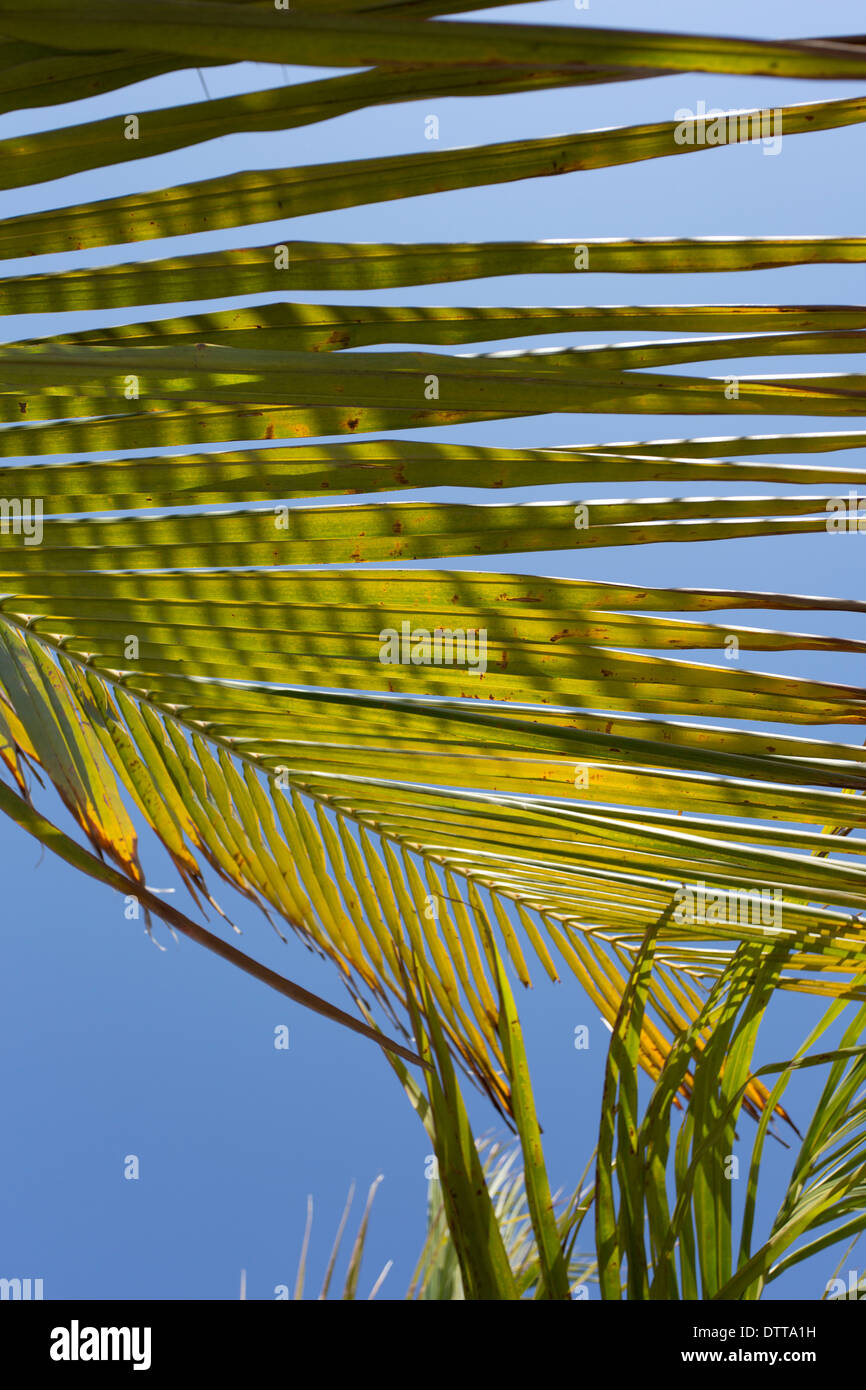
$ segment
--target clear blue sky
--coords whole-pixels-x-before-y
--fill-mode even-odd
[[[44,1278],[46,1298],[232,1298],[245,1266],[250,1298],[273,1298],[275,1285],[293,1282],[309,1192],[316,1203],[309,1276],[317,1287],[349,1183],[365,1187],[383,1173],[360,1288],[364,1296],[387,1259],[395,1261],[381,1296],[400,1298],[409,1281],[424,1228],[426,1136],[375,1047],[284,1002],[187,942],[157,950],[109,891],[79,878],[10,823],[0,823],[0,866],[4,875],[0,983],[4,1127],[0,1147],[0,1276]],[[358,208],[209,235],[210,249],[290,238],[361,241],[536,239],[552,237],[858,233],[862,219],[863,129],[787,138],[777,159],[750,145],[608,170]],[[5,194],[4,216],[236,171],[465,145],[671,118],[679,107],[748,107],[858,94],[854,86],[688,75],[529,96],[413,103],[361,113],[287,133],[237,136],[166,156]],[[732,586],[855,597],[863,571],[862,538],[818,535],[526,556],[484,567],[665,585]],[[316,302],[535,304],[596,303],[855,303],[863,294],[863,267],[826,266],[736,275],[527,277],[357,294],[301,295]],[[542,976],[521,1001],[554,1186],[572,1187],[595,1142],[607,1032],[575,983],[551,986]],[[852,0],[773,0],[708,7],[672,0],[652,8],[636,0],[593,0],[589,11],[561,1],[502,10],[501,18],[781,37],[857,32],[863,12]],[[537,445],[798,429],[798,420],[550,416],[450,430],[449,441]],[[0,117],[0,136],[203,99],[199,76],[192,70],[72,107]],[[243,947],[282,972],[342,1004],[335,972],[292,943],[283,947],[254,908],[225,901],[244,931]],[[742,658],[755,667],[861,681],[863,658],[796,653]],[[165,242],[5,263],[3,274],[150,258],[168,251]],[[765,1040],[765,1059],[790,1055],[815,1011],[807,1000],[789,995],[775,1008]],[[248,65],[206,72],[213,97],[309,78],[311,72]],[[512,499],[698,493],[700,485],[522,489]],[[836,1262],[831,1252],[773,1285],[771,1297],[818,1298]],[[5,339],[89,326],[93,314],[6,320]],[[152,885],[178,888],[172,901],[186,909],[183,890],[158,844],[142,830],[143,859]],[[820,614],[792,626],[866,637],[853,615]],[[790,1091],[796,1118],[807,1117],[819,1078],[811,1075]],[[780,1191],[789,1156],[771,1145],[764,1183]],[[847,370],[851,359],[822,358],[791,370]],[[273,1031],[282,1022],[292,1030],[289,1051],[274,1051]],[[590,1025],[590,1051],[573,1050],[574,1026]],[[783,362],[750,360],[743,373],[787,370]],[[140,1156],[140,1181],[122,1177],[126,1154]],[[439,116],[440,143],[424,140],[425,116]],[[857,427],[861,423],[810,419],[802,429]],[[495,1118],[472,1102],[479,1133]],[[112,315],[117,323],[150,316],[132,308]],[[469,488],[448,493],[452,499],[490,500]],[[599,341],[598,334],[561,337],[562,343]],[[68,826],[55,801],[38,803]]]

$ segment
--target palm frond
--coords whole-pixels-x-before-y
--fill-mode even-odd
[[[675,589],[411,565],[648,544],[824,533],[865,470],[845,460],[866,442],[858,428],[514,449],[371,436],[559,413],[794,417],[795,422],[863,416],[864,375],[819,369],[822,355],[855,357],[863,348],[863,306],[731,304],[465,308],[285,303],[295,293],[451,283],[490,275],[724,272],[864,262],[866,237],[799,235],[400,245],[292,242],[133,260],[144,241],[290,221],[300,215],[708,150],[669,121],[487,145],[246,172],[20,214],[0,220],[0,260],[112,247],[117,263],[0,278],[0,308],[19,320],[0,357],[0,758],[17,790],[0,782],[0,807],[88,874],[149,894],[129,807],[162,841],[197,902],[218,909],[205,877],[214,874],[335,965],[365,1021],[354,1028],[424,1068],[427,1091],[401,1074],[441,1161],[449,1253],[425,1255],[437,1296],[567,1298],[574,1285],[568,1246],[589,1207],[580,1193],[562,1214],[551,1198],[511,980],[576,980],[614,1031],[601,1145],[597,1191],[602,1292],[619,1297],[621,1256],[628,1251],[627,1295],[754,1296],[840,1199],[845,1235],[859,1222],[853,1112],[827,1101],[773,1235],[733,1265],[730,1200],[702,1147],[711,1132],[728,1143],[740,1108],[759,1119],[761,1141],[782,1094],[749,1070],[757,1019],[776,988],[826,995],[833,1010],[864,998],[864,750],[848,735],[866,719],[866,686],[717,662],[721,652],[864,654],[855,630],[827,634],[745,625],[742,610],[862,615],[862,600],[741,590]],[[194,146],[229,133],[288,129],[420,95],[493,95],[691,72],[848,82],[866,74],[863,38],[784,41],[445,19],[468,3],[303,2],[289,11],[222,0],[159,0],[119,18],[115,1],[0,0],[0,111],[70,101],[161,74],[241,59],[353,70],[282,89],[142,114],[140,140],[124,140],[119,117],[13,137],[0,145],[9,190]],[[716,496],[494,503],[378,499],[376,494],[466,485],[486,489],[657,480],[715,485]],[[500,1170],[501,1204],[484,1176],[456,1072],[470,1076],[519,1135],[520,1193]],[[862,124],[863,97],[779,106],[786,137]],[[648,1251],[639,1208],[638,1065],[654,1080]],[[46,776],[105,865],[27,804],[30,771]],[[489,353],[489,343],[625,330],[653,339]],[[707,893],[717,912],[685,920],[670,909],[678,893]],[[26,316],[87,310],[88,322],[29,332]],[[743,360],[804,358],[779,375],[742,375]],[[839,1180],[823,1178],[817,1148],[839,1144]],[[661,1175],[671,1147],[679,1205],[670,1212]],[[754,111],[739,113],[731,143],[755,137]],[[762,482],[767,495],[729,493],[729,482]],[[355,1297],[365,1215],[346,1287]],[[114,324],[116,308],[147,310],[141,322]],[[765,893],[781,912],[741,911]],[[355,494],[368,500],[325,506],[304,501]],[[683,1233],[678,1267],[663,1222]],[[213,935],[226,959],[247,960]]]

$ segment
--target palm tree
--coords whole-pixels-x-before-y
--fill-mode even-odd
[[[593,1208],[603,1297],[754,1297],[792,1261],[861,1230],[866,1162],[860,1130],[860,1013],[853,1011],[840,1047],[752,1070],[757,1024],[779,988],[826,997],[829,1025],[863,995],[865,876],[861,863],[866,751],[849,743],[761,727],[863,723],[866,688],[678,659],[676,650],[863,653],[863,641],[705,620],[729,609],[866,612],[862,600],[567,580],[407,562],[826,531],[840,491],[866,481],[843,451],[866,445],[866,432],[841,430],[544,449],[449,444],[446,426],[557,413],[863,415],[863,378],[853,374],[708,377],[668,370],[704,361],[860,351],[866,312],[855,306],[680,305],[453,309],[294,303],[295,292],[379,289],[529,273],[722,271],[866,261],[866,237],[805,236],[386,245],[293,242],[291,218],[319,211],[706,151],[697,123],[665,122],[550,138],[245,173],[6,218],[0,225],[2,258],[113,247],[99,266],[0,278],[6,315],[92,310],[94,326],[0,347],[4,583],[0,614],[0,808],[57,853],[267,984],[380,1043],[430,1134],[440,1169],[450,1265],[466,1298],[570,1297],[577,1236],[590,1208],[582,1185],[561,1205],[551,1197],[513,988],[538,974],[579,984],[612,1028]],[[0,178],[8,190],[179,150],[228,133],[284,130],[410,98],[514,94],[691,72],[848,82],[866,75],[863,38],[768,41],[503,22],[449,22],[479,0],[295,0],[291,7],[226,0],[154,0],[143,10],[90,0],[60,14],[54,0],[0,0],[2,111],[80,101],[159,74],[244,60],[358,70],[247,95],[73,125],[3,141]],[[205,871],[226,881],[335,965],[355,1004],[349,1014],[272,972],[162,900],[146,885],[129,806],[158,834],[193,897],[214,905]],[[792,1071],[822,1061],[829,1078],[769,1239],[754,1247],[754,1196],[764,1143]],[[460,484],[486,488],[621,481],[713,481],[718,497],[557,504],[320,501]],[[519,1139],[532,1254],[508,1237],[470,1130],[458,1077],[479,1087]],[[582,331],[688,335],[550,352],[448,354],[443,348]],[[739,1245],[720,1165],[743,1111],[756,1120],[754,1156]],[[786,138],[863,122],[861,97],[782,107]],[[29,799],[31,769],[50,781],[95,852],[50,822]],[[207,232],[286,220],[286,240],[237,250],[209,250]],[[203,239],[193,253],[127,261],[135,242],[191,235]],[[820,490],[737,498],[724,485],[754,480]],[[728,123],[727,142],[753,137],[758,110]],[[176,309],[209,298],[242,302],[207,314]],[[440,443],[385,437],[421,428],[442,430]],[[113,326],[111,310],[143,307],[148,319]],[[765,895],[782,918],[739,908]],[[637,1079],[641,1068],[654,1087],[641,1115]]]

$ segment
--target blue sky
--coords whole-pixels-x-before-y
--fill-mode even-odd
[[[82,880],[9,822],[0,825],[4,904],[0,980],[5,1121],[0,1147],[0,1276],[43,1277],[48,1298],[233,1298],[246,1267],[249,1297],[265,1299],[293,1279],[310,1192],[315,1209],[310,1261],[311,1290],[322,1275],[349,1183],[357,1182],[356,1219],[369,1182],[382,1173],[360,1289],[365,1296],[387,1259],[395,1261],[381,1296],[402,1297],[424,1235],[426,1136],[376,1047],[286,1003],[191,944],[158,933],[159,951],[108,890]],[[863,129],[786,138],[778,158],[749,145],[588,173],[363,207],[208,235],[212,249],[296,238],[341,241],[485,240],[673,235],[858,234],[862,218]],[[5,194],[5,216],[233,172],[491,142],[672,118],[681,107],[756,107],[858,94],[855,86],[687,75],[516,97],[405,103],[285,133],[237,136],[173,154]],[[664,585],[730,586],[857,597],[863,572],[862,537],[817,535],[491,558],[485,568]],[[863,295],[863,267],[827,266],[728,275],[524,277],[366,293],[300,294],[308,301],[406,304],[857,303]],[[571,1188],[595,1143],[607,1033],[596,1012],[570,980],[554,988],[540,977],[521,1001],[553,1185]],[[800,0],[701,7],[675,0],[650,8],[633,0],[593,0],[588,11],[559,1],[502,10],[501,18],[781,37],[856,32],[863,24],[859,5],[832,0],[817,8]],[[860,420],[548,416],[417,435],[500,445],[549,445],[734,433],[859,428]],[[200,77],[192,70],[70,107],[0,117],[0,136],[203,99]],[[336,974],[292,942],[283,947],[255,909],[221,896],[244,930],[243,949],[342,1005]],[[808,653],[743,654],[743,665],[862,682],[862,657]],[[785,996],[773,1010],[764,1041],[764,1059],[789,1055],[819,1011],[801,996]],[[5,263],[3,275],[168,255],[167,242]],[[508,500],[711,493],[710,485],[617,485],[515,490]],[[206,72],[213,97],[309,78],[311,71],[246,65]],[[767,1296],[817,1298],[836,1264],[831,1252],[774,1284]],[[60,314],[5,322],[5,339],[86,327],[94,315]],[[142,854],[151,884],[176,890],[172,902],[188,907],[170,862],[142,827]],[[791,627],[865,637],[856,615],[817,614]],[[771,1144],[764,1181],[767,1196],[779,1190],[791,1155]],[[808,1117],[818,1075],[801,1079],[789,1092],[797,1120]],[[851,358],[822,358],[790,367],[802,372],[851,369]],[[750,359],[742,372],[786,371],[784,363]],[[472,1100],[478,1132],[494,1127],[493,1114]],[[441,493],[453,500],[491,500],[470,487]],[[590,1050],[573,1049],[574,1027],[589,1025]],[[127,1154],[140,1156],[140,1180],[122,1177]],[[290,1026],[290,1049],[274,1050],[274,1027]],[[152,317],[145,308],[116,311],[109,322]],[[439,142],[424,139],[427,115],[439,116]],[[40,807],[67,826],[54,800],[39,798]],[[581,343],[616,335],[566,335],[554,341]],[[169,244],[173,255],[191,248],[183,238]]]

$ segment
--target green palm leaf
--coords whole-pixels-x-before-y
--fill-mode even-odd
[[[821,652],[862,657],[862,639],[743,624],[741,610],[862,614],[861,600],[556,579],[407,564],[650,543],[828,533],[842,487],[857,489],[865,470],[844,460],[866,437],[855,429],[516,449],[368,436],[556,413],[840,417],[863,416],[864,375],[816,370],[810,359],[863,350],[863,306],[734,304],[468,308],[284,303],[286,294],[453,282],[492,275],[716,272],[863,262],[866,237],[776,236],[396,245],[290,242],[130,263],[137,242],[698,151],[669,121],[483,146],[233,174],[0,220],[0,259],[115,246],[119,263],[2,278],[0,304],[8,315],[89,310],[95,319],[0,346],[0,576],[0,756],[17,790],[0,781],[0,808],[82,870],[121,892],[132,884],[150,910],[249,973],[382,1045],[425,1125],[442,1169],[417,1286],[440,1296],[566,1299],[574,1285],[573,1246],[590,1201],[580,1187],[564,1211],[552,1199],[512,981],[575,980],[613,1030],[594,1197],[603,1296],[647,1297],[751,1298],[802,1254],[860,1230],[862,1181],[854,1096],[860,1078],[852,1035],[829,1059],[830,1081],[772,1233],[754,1250],[751,1225],[761,1147],[798,1054],[771,1093],[752,1063],[759,1020],[776,989],[827,996],[832,1017],[864,992],[866,866],[862,865],[866,750],[814,728],[865,722],[866,686],[693,659],[696,652]],[[693,71],[846,81],[866,74],[862,39],[763,41],[582,27],[440,21],[467,4],[295,3],[291,11],[219,0],[156,0],[140,13],[98,0],[60,11],[55,0],[0,0],[0,111],[72,100],[187,67],[242,59],[367,70],[141,117],[141,141],[125,141],[116,117],[3,141],[1,183],[11,189],[197,144],[229,133],[286,129],[418,95],[490,95]],[[129,806],[158,835],[197,902],[219,910],[207,882],[214,874],[335,965],[364,1023],[273,974],[164,905],[147,889]],[[717,496],[475,504],[434,498],[300,506],[304,499],[460,486],[489,488],[662,480],[714,483]],[[456,1072],[462,1070],[516,1129],[523,1166],[518,1185],[480,1160]],[[759,1121],[745,1222],[736,1254],[730,1198],[710,1155],[730,1143],[741,1109]],[[783,903],[782,925],[747,910],[691,923],[671,911],[675,893],[710,888],[726,907],[770,889]],[[851,97],[780,107],[786,136],[862,124],[865,100]],[[501,353],[430,351],[583,331],[666,334],[663,339]],[[31,769],[41,769],[108,867],[27,804]],[[742,359],[807,357],[803,372],[741,376]],[[363,1217],[345,1288],[354,1298],[367,1217]],[[638,1112],[638,1066],[655,1086],[645,1117]],[[116,325],[111,310],[147,305],[146,320]],[[678,369],[709,361],[736,375],[688,375]],[[723,483],[766,483],[768,495],[730,493]],[[450,659],[436,660],[429,643],[448,632]],[[40,506],[38,538],[18,523]]]

